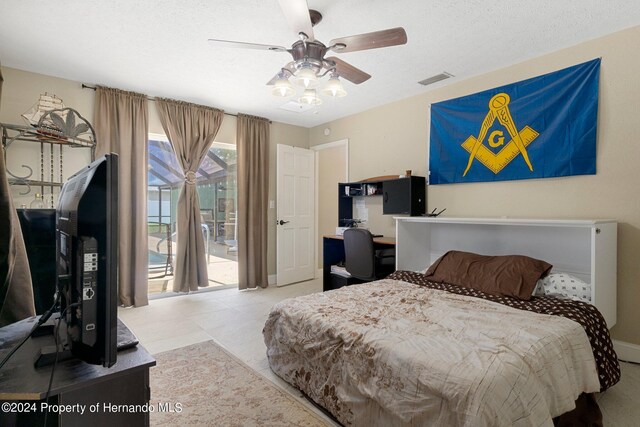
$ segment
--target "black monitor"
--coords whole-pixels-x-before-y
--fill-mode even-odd
[[[117,345],[117,322],[118,226],[117,222],[118,208],[118,156],[112,153],[98,159],[71,177],[62,187],[56,214],[57,289],[60,295],[60,309],[66,324],[66,339],[72,355],[88,363],[110,367],[116,363]]]

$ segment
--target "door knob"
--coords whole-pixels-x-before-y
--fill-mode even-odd
[[[283,225],[290,222],[291,221],[287,221],[281,220],[277,223],[279,223],[279,225]]]

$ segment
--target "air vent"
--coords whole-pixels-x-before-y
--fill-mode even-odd
[[[420,84],[426,86],[455,76],[447,72],[443,72],[443,73],[436,75],[418,82]]]
[[[299,113],[303,113],[312,109],[315,107],[314,105],[304,104],[294,101],[290,101],[280,106],[280,108],[287,111]]]

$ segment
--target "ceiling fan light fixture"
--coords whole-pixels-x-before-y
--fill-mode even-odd
[[[284,105],[293,107],[282,108],[288,111],[300,112],[321,104],[323,100],[318,97],[318,93],[336,98],[347,96],[339,76],[356,85],[366,82],[372,76],[337,57],[325,57],[328,51],[347,53],[407,44],[406,31],[401,27],[392,28],[333,39],[326,45],[315,38],[313,27],[322,20],[322,13],[308,8],[307,0],[279,0],[280,6],[290,26],[300,38],[288,48],[283,46],[215,39],[208,39],[214,46],[281,52],[288,52],[293,59],[281,68],[279,72],[267,82],[274,96],[285,98],[289,97],[296,98],[298,102],[290,101]],[[326,75],[330,75],[327,83],[320,89],[321,81]],[[302,87],[303,95],[297,98],[298,87]]]
[[[289,97],[295,94],[295,90],[293,86],[285,76],[280,76],[276,81],[272,90],[272,95],[280,97]]]
[[[330,78],[326,85],[321,91],[323,95],[325,95],[337,98],[346,96],[347,94],[340,80],[338,75],[334,74]]]
[[[305,88],[306,89],[312,89],[318,86],[320,82],[317,77],[316,72],[309,66],[303,65],[300,69],[295,72],[293,79],[296,84]]]
[[[306,89],[298,100],[299,103],[309,105],[318,105],[322,104],[322,100],[318,97],[315,89]]]

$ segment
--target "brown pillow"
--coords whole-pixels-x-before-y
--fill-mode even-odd
[[[434,282],[444,282],[481,291],[489,294],[510,296],[529,301],[538,280],[548,274],[553,266],[544,261],[520,255],[494,256],[486,256],[472,253],[457,251],[449,251],[432,264],[425,274]]]

